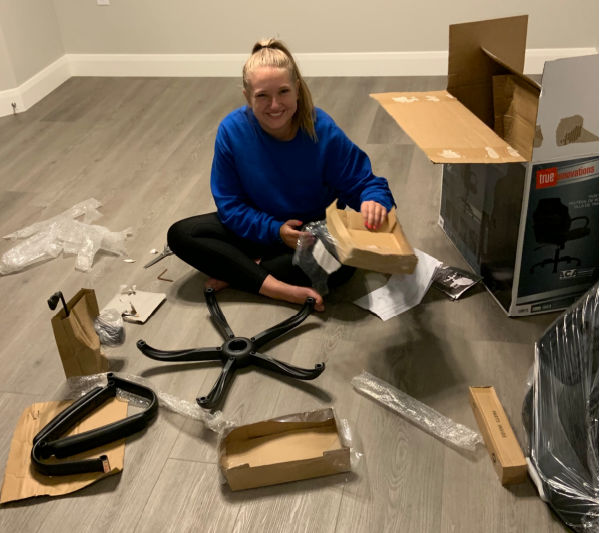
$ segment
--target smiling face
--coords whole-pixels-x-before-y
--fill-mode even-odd
[[[280,140],[290,140],[296,133],[292,120],[298,106],[298,90],[299,82],[293,82],[290,78],[289,72],[285,68],[267,67],[258,67],[247,75],[249,87],[243,91],[248,103],[260,125],[267,133]]]

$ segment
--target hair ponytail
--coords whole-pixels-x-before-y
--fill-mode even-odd
[[[306,133],[316,142],[317,138],[314,125],[315,116],[314,107],[310,91],[300,72],[295,60],[283,42],[276,39],[260,40],[253,46],[251,55],[246,62],[243,68],[243,86],[246,91],[250,91],[250,85],[248,77],[249,73],[260,67],[268,67],[283,68],[287,70],[293,83],[298,82],[298,109],[292,118],[293,124]]]

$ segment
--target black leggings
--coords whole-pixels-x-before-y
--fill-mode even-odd
[[[256,243],[238,236],[222,224],[216,213],[209,213],[180,220],[171,226],[167,235],[168,245],[175,255],[198,270],[211,277],[227,282],[234,287],[252,293],[258,293],[265,279],[269,274],[281,281],[293,285],[311,287],[311,281],[301,268],[291,263],[295,251],[283,244],[265,245]],[[356,269],[344,266],[329,277],[329,286],[338,285],[348,280]],[[255,263],[260,258],[260,264]]]

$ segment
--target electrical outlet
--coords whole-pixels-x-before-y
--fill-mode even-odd
[[[97,0],[97,5],[110,5],[110,0]]]

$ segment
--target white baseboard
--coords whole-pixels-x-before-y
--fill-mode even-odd
[[[13,113],[12,103],[16,103],[16,112],[23,112],[43,98],[72,76],[86,76],[123,77],[132,76],[181,77],[241,77],[241,69],[248,54],[66,54],[15,89],[0,91],[0,117]],[[325,53],[300,53],[296,55],[301,71],[306,76],[446,76],[448,53],[444,51],[424,52]],[[541,74],[545,60],[598,53],[595,48],[577,48],[573,49],[531,49],[526,52],[525,73],[530,74]]]
[[[63,56],[30,78],[18,87],[0,92],[0,116],[5,116],[15,112],[19,113],[25,111],[49,94],[72,76],[70,70],[68,58]],[[13,102],[15,106],[13,111]]]
[[[137,76],[145,77],[149,76],[158,77],[226,77],[241,76],[242,67],[248,54],[66,54],[73,76],[136,77]]]

